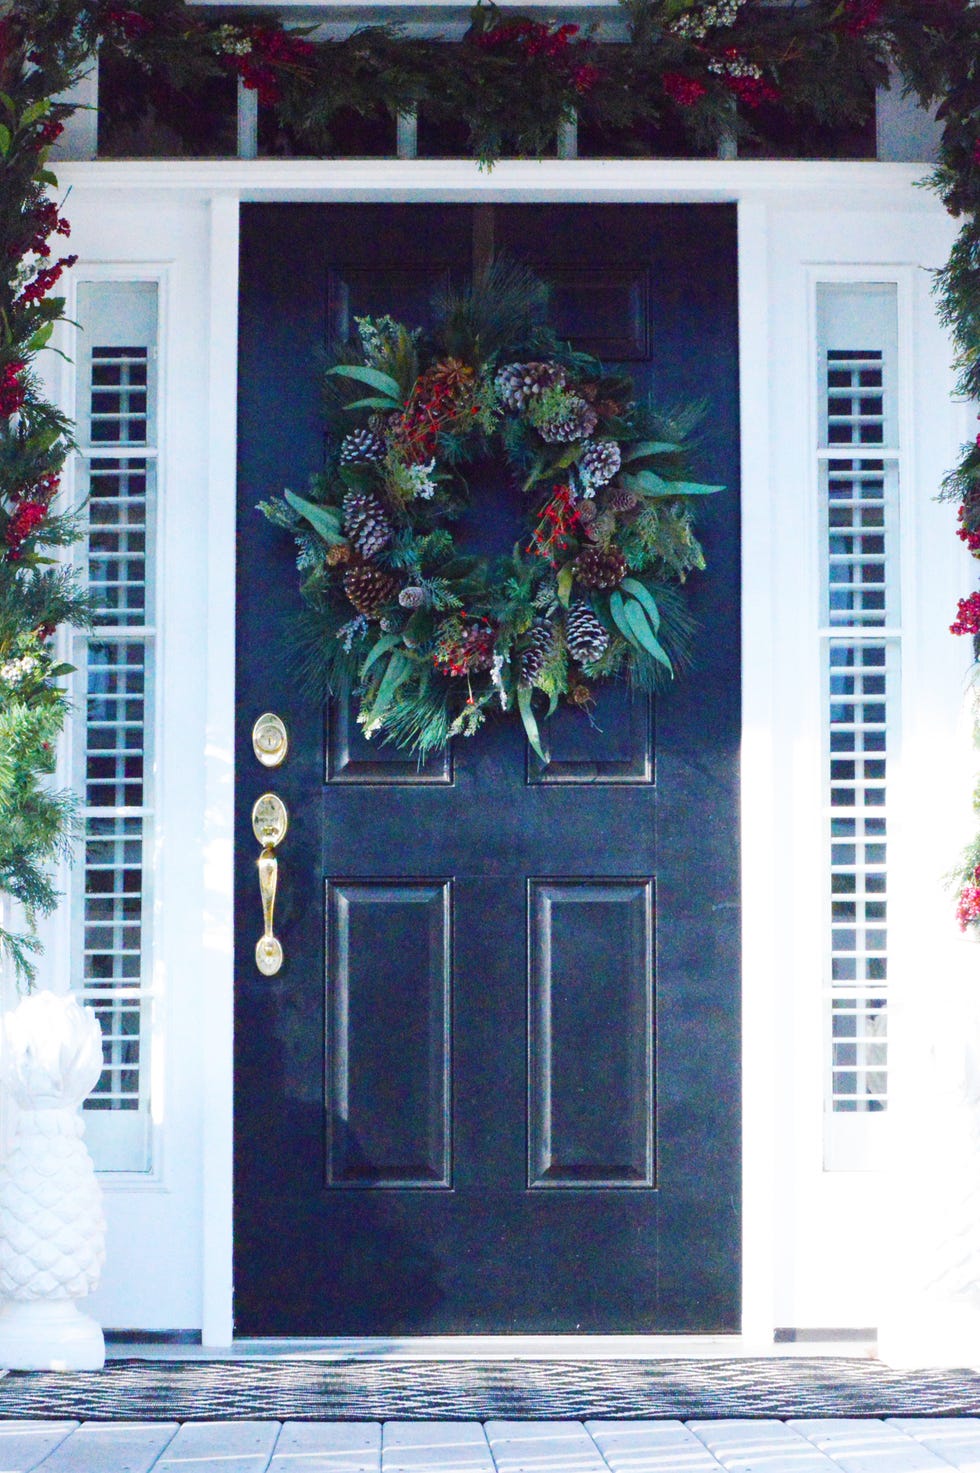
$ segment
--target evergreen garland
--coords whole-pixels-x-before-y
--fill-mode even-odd
[[[60,29],[25,29],[16,14],[0,22],[0,464],[0,890],[24,906],[30,930],[23,934],[0,928],[0,950],[10,955],[21,978],[33,979],[34,919],[53,910],[57,899],[49,874],[50,862],[65,850],[71,831],[72,799],[51,789],[56,747],[68,707],[63,679],[71,668],[55,663],[52,641],[60,624],[85,622],[88,608],[69,569],[53,560],[51,552],[70,545],[78,535],[77,519],[60,509],[60,472],[73,443],[70,423],[43,399],[31,365],[47,344],[64,310],[64,299],[50,294],[74,256],[56,254],[70,227],[49,195],[57,182],[44,165],[69,109],[50,100],[71,81],[84,58],[84,47]]]
[[[228,23],[188,9],[181,0],[20,0],[0,19],[0,546],[2,668],[24,659],[40,661],[0,687],[0,814],[23,812],[27,827],[4,823],[0,836],[0,887],[43,910],[53,898],[43,888],[43,867],[64,829],[31,817],[42,798],[48,748],[65,709],[42,634],[52,620],[29,623],[55,585],[44,581],[40,548],[72,535],[50,506],[70,434],[37,399],[29,365],[63,308],[50,293],[70,257],[49,255],[48,237],[65,229],[47,194],[57,186],[44,167],[46,152],[71,108],[51,101],[82,74],[85,57],[96,49],[137,62],[152,87],[178,92],[226,76],[239,77],[301,145],[313,152],[329,147],[333,118],[343,108],[371,117],[420,108],[465,124],[473,153],[487,164],[506,150],[537,157],[551,149],[557,126],[575,116],[601,127],[666,126],[697,148],[714,148],[722,137],[752,133],[755,122],[780,113],[802,123],[859,123],[869,117],[874,90],[893,66],[924,105],[939,103],[944,135],[934,185],[964,227],[937,285],[939,305],[956,343],[962,392],[980,399],[980,8],[961,0],[810,0],[771,6],[753,0],[623,0],[627,44],[609,45],[572,27],[500,15],[492,5],[480,6],[462,42],[415,39],[384,26],[363,28],[344,40],[314,39],[311,32],[285,30],[277,16],[257,10],[249,20]],[[980,556],[980,442],[968,444],[943,491],[959,503],[959,536]],[[980,838],[962,861],[960,923],[980,931]],[[980,593],[962,599],[952,632],[980,634]],[[82,617],[76,589],[65,588],[57,618]],[[33,832],[5,858],[5,833]],[[25,962],[24,942],[0,937]]]

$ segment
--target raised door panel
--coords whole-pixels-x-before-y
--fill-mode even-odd
[[[328,1184],[335,1186],[414,1187],[451,1185],[449,1086],[451,1039],[451,885],[424,882],[328,882],[327,1075]]]

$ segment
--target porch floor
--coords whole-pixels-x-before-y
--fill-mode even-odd
[[[3,1473],[179,1473],[433,1473],[722,1473],[903,1473],[980,1472],[980,1418],[933,1418],[650,1421],[269,1422],[250,1421],[163,1423],[11,1420],[0,1423],[0,1468]]]

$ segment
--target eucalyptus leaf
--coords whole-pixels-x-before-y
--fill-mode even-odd
[[[718,493],[726,489],[724,485],[713,485],[683,481],[668,481],[664,483],[667,488],[666,494],[670,496],[683,497],[706,495]]]
[[[566,609],[569,607],[574,577],[574,569],[570,562],[562,568],[557,577],[557,593],[559,601]]]
[[[315,504],[297,495],[288,489],[284,489],[283,496],[287,503],[310,523],[323,540],[332,545],[343,544],[346,539],[341,535],[339,514],[333,509]]]
[[[652,495],[657,497],[674,494],[670,489],[671,484],[649,469],[645,469],[634,473],[621,473],[617,482],[624,488],[642,495]]]
[[[0,152],[5,158],[9,153],[12,140],[11,130],[4,125],[0,125]]]
[[[635,646],[638,642],[634,633],[625,616],[623,595],[616,589],[609,596],[609,611],[611,619],[627,642]]]
[[[518,706],[529,744],[545,766],[550,762],[550,756],[543,744],[537,721],[532,708],[532,688],[527,686],[519,686],[517,692]]]
[[[374,663],[386,653],[400,643],[402,637],[400,633],[390,633],[380,637],[369,652],[359,672],[359,678],[363,680]]]
[[[682,447],[675,443],[646,440],[637,442],[622,448],[622,464],[629,464],[635,461],[665,454],[678,453]]]
[[[655,634],[659,632],[661,617],[659,608],[651,592],[638,580],[631,577],[623,578],[620,586],[625,592],[630,594],[641,604],[649,619]]]
[[[668,656],[656,637],[640,604],[634,599],[629,599],[624,602],[623,611],[624,618],[634,633],[636,642],[672,673],[672,666]]]
[[[339,364],[327,370],[328,374],[352,379],[366,384],[396,401],[396,407],[402,407],[402,388],[392,376],[381,371],[364,365],[355,365]]]
[[[396,651],[391,654],[374,702],[371,708],[369,725],[382,721],[384,715],[391,703],[400,685],[404,683],[411,671],[411,661],[402,651]]]
[[[379,409],[391,412],[401,410],[400,402],[377,396],[368,396],[344,405],[346,411],[352,411],[367,408]]]

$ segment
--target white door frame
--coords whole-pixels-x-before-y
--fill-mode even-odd
[[[773,1060],[779,1049],[781,965],[772,910],[781,887],[780,816],[772,779],[781,685],[778,608],[778,486],[770,419],[774,400],[769,313],[773,218],[786,211],[839,211],[933,220],[943,215],[934,197],[917,186],[924,171],[915,165],[864,163],[768,163],[713,161],[511,161],[486,172],[468,161],[281,161],[77,163],[59,167],[60,182],[81,193],[189,198],[209,210],[210,229],[208,344],[207,695],[202,724],[207,787],[200,839],[204,857],[201,964],[197,969],[201,1029],[207,1042],[202,1090],[202,1340],[207,1347],[232,1343],[232,998],[232,827],[234,700],[234,571],[237,389],[238,223],[241,202],[454,202],[735,203],[738,212],[743,580],[742,750],[743,1208],[742,1335],[723,1338],[608,1337],[608,1353],[759,1353],[771,1349],[780,1314],[775,1291],[780,1258],[779,1157],[785,1112],[774,1083]],[[473,1337],[475,1353],[519,1354],[532,1341]],[[420,1352],[423,1341],[383,1342],[388,1352]],[[606,1337],[588,1337],[588,1354],[601,1353]],[[573,1350],[572,1340],[559,1336],[549,1347]]]

